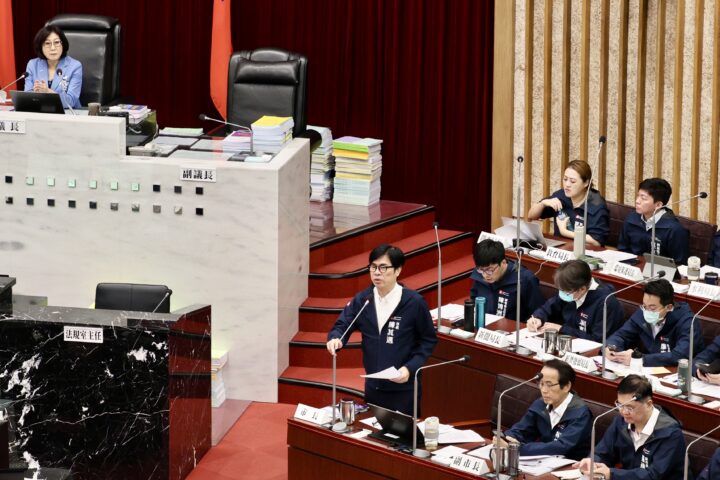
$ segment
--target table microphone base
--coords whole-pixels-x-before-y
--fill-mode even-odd
[[[413,452],[413,456],[420,458],[428,458],[432,455],[429,451],[422,449],[415,449]]]
[[[602,378],[613,381],[617,379],[619,377],[614,372],[607,370],[606,370],[601,373]]]
[[[705,399],[696,395],[690,394],[691,395],[687,396],[687,401],[694,404],[701,405],[707,402],[706,401]]]
[[[451,330],[451,328],[443,325],[439,325],[437,331],[439,332],[437,333],[449,334]]]
[[[520,345],[518,345],[520,346],[512,345],[507,347],[507,350],[515,353],[522,356],[530,356],[534,354],[535,352],[525,347]]]

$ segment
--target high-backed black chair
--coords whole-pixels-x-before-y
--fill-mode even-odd
[[[147,312],[169,313],[170,309],[170,298],[172,291],[167,286],[163,285],[131,284],[127,283],[99,283],[96,288],[95,303],[95,309],[125,310]]]
[[[121,26],[118,19],[112,17],[82,14],[61,14],[49,20],[46,24],[56,26],[64,32],[69,42],[69,49],[68,54],[82,63],[83,69],[83,81],[80,99],[81,105],[86,105],[90,102],[98,102],[104,105],[111,104],[120,97],[120,72],[122,48],[121,37]]]
[[[249,127],[255,121],[264,115],[294,117],[293,137],[306,130],[306,94],[307,60],[305,56],[280,49],[268,48],[255,49],[257,50],[236,52],[230,57],[229,65],[227,110],[227,121]]]

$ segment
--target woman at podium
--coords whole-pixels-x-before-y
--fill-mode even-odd
[[[26,68],[28,75],[25,80],[25,91],[32,91],[42,93],[58,93],[64,107],[81,108],[79,99],[82,86],[82,63],[67,55],[69,48],[69,43],[64,33],[56,26],[45,26],[39,30],[34,39],[34,49],[38,57],[30,60]]]

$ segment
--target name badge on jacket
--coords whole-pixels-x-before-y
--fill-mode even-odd
[[[669,338],[661,336],[659,340],[660,340],[660,352],[663,353],[667,353],[671,352],[670,344],[669,342]]]
[[[388,329],[386,339],[386,344],[394,344],[394,336],[395,332],[400,328],[400,323],[402,319],[400,316],[392,316],[388,322]]]
[[[640,469],[641,468],[646,469],[650,468],[649,467],[650,459],[649,461],[650,454],[650,450],[646,448],[643,448],[641,459]]]
[[[502,317],[506,317],[507,308],[509,300],[509,293],[501,289],[498,293],[498,302],[496,311],[496,315]]]
[[[587,332],[587,328],[588,314],[586,313],[580,313],[579,329],[584,332]]]

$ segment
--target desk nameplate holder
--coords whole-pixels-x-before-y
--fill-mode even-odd
[[[720,295],[720,286],[716,285],[707,284],[702,282],[694,281],[690,283],[687,295],[698,297],[708,300],[714,299]]]
[[[294,414],[294,418],[309,422],[321,426],[327,425],[331,423],[331,415],[323,410],[319,409],[299,403]]]
[[[575,257],[572,251],[560,249],[553,247],[548,247],[545,253],[545,259],[552,262],[557,263],[563,263],[567,261],[575,259]]]
[[[454,456],[449,466],[454,469],[467,473],[478,476],[482,475],[490,471],[485,461],[476,457],[463,454],[459,454]]]
[[[508,346],[509,343],[505,333],[501,332],[494,331],[483,328],[480,328],[475,336],[475,341],[479,343],[491,346],[502,349]]]
[[[602,273],[632,281],[638,281],[643,280],[643,276],[641,270],[637,267],[625,264],[621,262],[609,262]]]
[[[587,357],[571,352],[567,352],[561,359],[567,363],[576,370],[585,373],[591,373],[597,371],[597,366],[592,358]]]

